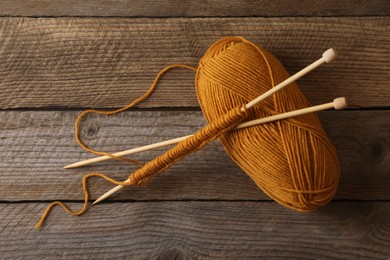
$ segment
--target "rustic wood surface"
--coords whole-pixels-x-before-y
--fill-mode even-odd
[[[200,201],[174,202],[159,201],[153,202],[105,203],[93,207],[84,217],[78,218],[67,215],[57,208],[49,218],[46,227],[41,232],[31,228],[48,203],[30,203],[0,204],[0,243],[2,243],[2,258],[37,258],[42,257],[60,259],[122,258],[147,259],[250,259],[256,258],[331,259],[385,259],[389,257],[390,209],[390,202],[335,202],[311,214],[302,214],[283,208],[275,203],[242,201],[230,202],[216,201],[198,202]],[[81,203],[71,203],[73,208],[81,208]]]
[[[91,166],[69,170],[61,169],[65,165],[94,156],[78,147],[73,134],[73,123],[78,113],[77,111],[48,112],[36,111],[8,111],[0,113],[0,118],[2,137],[0,141],[0,153],[2,157],[0,164],[0,197],[7,201],[30,200],[53,200],[57,199],[82,200],[81,178],[85,173],[98,171],[106,172],[119,180],[124,180],[136,167],[123,162],[107,161]],[[342,170],[341,182],[336,199],[383,200],[390,200],[390,181],[389,177],[390,161],[390,134],[389,113],[385,110],[373,111],[329,111],[320,113],[322,121],[338,151]],[[214,142],[195,154],[176,164],[162,175],[156,177],[145,187],[130,188],[113,196],[113,200],[174,200],[178,199],[269,200],[242,170],[230,160],[219,142]],[[99,150],[114,152],[190,134],[206,123],[199,111],[135,111],[120,114],[116,116],[90,116],[81,129],[86,143]],[[113,186],[103,181],[91,181],[91,189],[94,199]],[[145,162],[167,149],[162,148],[154,152],[146,152],[130,157]]]
[[[152,259],[390,259],[390,42],[390,2],[385,0],[361,1],[356,0],[302,1],[289,2],[278,0],[191,1],[41,0],[4,0],[0,5],[0,259],[89,259],[93,258]],[[126,189],[110,199],[92,208],[82,217],[71,217],[57,207],[40,232],[33,227],[47,205],[54,199],[66,200],[75,209],[81,208],[83,197],[80,180],[84,174],[93,171],[104,172],[117,179],[125,179],[135,167],[121,162],[108,161],[79,169],[63,170],[64,165],[93,156],[79,148],[74,139],[74,122],[79,112],[88,107],[109,109],[123,106],[144,93],[159,70],[175,62],[196,65],[210,44],[222,37],[231,35],[243,36],[269,49],[283,62],[290,73],[295,72],[319,57],[326,48],[335,47],[341,56],[334,63],[325,65],[297,82],[312,104],[327,102],[338,96],[346,96],[354,107],[346,111],[328,111],[319,113],[325,129],[338,151],[342,172],[340,185],[335,200],[312,214],[300,214],[284,208],[271,200],[228,158],[219,142],[215,142],[175,165],[165,173],[154,178],[147,186]],[[164,76],[150,99],[130,111],[111,117],[89,116],[82,126],[82,138],[94,148],[114,152],[191,133],[205,124],[196,100],[193,71],[174,70]],[[93,199],[112,186],[101,180],[90,180]],[[165,150],[160,149],[132,156],[145,162]]]
[[[49,16],[71,16],[136,17],[226,17],[232,16],[236,17],[259,16],[265,17],[284,16],[342,16],[389,15],[390,11],[390,3],[386,0],[334,0],[320,1],[304,0],[296,1],[292,4],[286,5],[286,1],[280,0],[235,0],[229,1],[217,0],[199,1],[183,0],[179,1],[175,0],[164,0],[166,1],[152,0],[145,1],[139,0],[130,0],[126,1],[116,0],[85,0],[83,1],[75,0],[4,0],[0,4],[0,15],[7,16],[36,16],[40,17]]]
[[[210,45],[221,37],[229,35],[240,35],[264,46],[280,58],[290,73],[296,72],[320,57],[323,51],[331,47],[336,48],[340,54],[338,61],[323,66],[298,82],[312,104],[328,102],[330,98],[348,95],[351,104],[367,107],[383,107],[389,105],[390,95],[390,61],[390,21],[389,17],[347,18],[323,18],[319,17],[307,18],[293,18],[185,18],[163,19],[136,18],[126,19],[110,18],[0,18],[0,60],[4,62],[0,66],[0,108],[63,107],[113,107],[122,106],[144,93],[152,82],[159,70],[172,63],[183,63],[195,66]],[[198,107],[194,85],[194,72],[179,70],[164,77],[156,91],[141,107]]]

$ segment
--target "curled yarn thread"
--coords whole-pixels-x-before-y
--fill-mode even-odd
[[[82,183],[85,196],[83,207],[78,211],[72,211],[67,205],[60,201],[56,201],[50,204],[46,209],[41,218],[36,225],[36,228],[40,228],[54,206],[58,205],[63,207],[65,211],[72,215],[77,216],[83,214],[88,208],[89,193],[87,185],[88,179],[92,177],[100,177],[114,184],[126,186],[135,185],[141,185],[154,176],[161,173],[175,163],[190,154],[202,148],[208,143],[214,140],[226,132],[234,128],[244,120],[248,112],[244,106],[238,106],[198,131],[192,136],[182,141],[161,155],[155,158],[130,175],[127,182],[120,182],[108,177],[102,173],[90,173],[84,176]],[[76,138],[79,144],[85,149],[99,155],[107,155],[113,158],[127,161],[141,165],[138,162],[124,158],[119,157],[103,152],[96,151],[90,148],[81,141],[78,129],[82,117],[91,112],[102,114],[116,114],[138,103],[134,102],[123,108],[114,111],[108,112],[93,110],[88,110],[80,114],[76,122]],[[161,71],[151,88],[153,89],[158,79],[167,69],[166,67],[161,74]],[[187,66],[178,64],[169,67],[179,67],[192,68]],[[143,100],[145,96],[150,94],[150,89],[145,95],[137,100]]]
[[[340,172],[336,151],[324,131],[316,114],[312,113],[301,116],[226,133],[219,138],[228,154],[253,180],[266,194],[279,203],[289,208],[302,212],[312,211],[329,202],[335,194],[338,184]],[[239,104],[247,103],[286,79],[289,75],[279,61],[269,52],[242,37],[229,37],[220,40],[211,46],[200,62],[196,77],[196,89],[199,102],[206,119],[211,122]],[[257,105],[249,111],[248,120],[260,118],[308,107],[309,103],[300,90],[296,83],[292,83]]]

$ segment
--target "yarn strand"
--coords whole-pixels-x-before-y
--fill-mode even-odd
[[[130,108],[143,101],[149,97],[154,90],[156,86],[162,75],[172,68],[186,68],[195,71],[198,69],[195,67],[183,64],[173,64],[168,66],[163,69],[158,73],[149,89],[140,97],[129,104],[121,108],[115,110],[109,111],[91,109],[83,111],[77,118],[75,124],[75,137],[78,144],[85,150],[91,153],[102,156],[107,156],[117,160],[121,160],[135,164],[139,166],[143,166],[144,165],[135,160],[113,155],[113,154],[93,149],[88,146],[81,140],[79,127],[82,119],[88,114],[93,113],[101,115],[112,115],[117,114]]]
[[[140,97],[129,104],[119,109],[111,111],[105,111],[92,109],[86,110],[80,113],[75,123],[75,137],[78,144],[85,150],[94,154],[99,155],[103,155],[108,156],[114,159],[120,160],[132,163],[141,167],[144,165],[137,161],[130,159],[114,155],[110,153],[95,150],[86,145],[81,139],[79,127],[82,119],[88,114],[93,113],[103,115],[112,115],[117,114],[128,109],[145,100],[151,95],[155,88],[162,75],[172,68],[182,68],[189,69],[195,71],[198,69],[195,67],[183,64],[173,64],[166,67],[159,72],[155,78],[152,84],[146,92]],[[53,208],[57,205],[61,206],[66,212],[74,216],[79,216],[86,212],[88,208],[89,194],[87,182],[89,178],[94,177],[99,177],[104,179],[113,184],[118,185],[129,186],[135,184],[131,182],[123,182],[117,181],[109,177],[102,173],[89,173],[84,176],[82,182],[83,190],[85,195],[83,207],[78,211],[72,211],[67,205],[60,201],[53,202],[47,207],[42,216],[35,226],[38,229],[40,229]]]
[[[38,230],[39,229],[41,228],[45,220],[48,216],[54,206],[59,205],[68,213],[73,216],[77,216],[81,215],[86,212],[88,208],[89,194],[87,182],[89,178],[94,177],[99,177],[104,179],[113,184],[118,185],[126,185],[128,186],[133,184],[128,182],[127,183],[123,182],[117,181],[109,177],[102,173],[89,173],[84,176],[82,181],[82,185],[84,193],[84,203],[82,208],[78,211],[72,211],[67,205],[60,201],[56,201],[52,203],[47,207],[42,216],[35,226]]]

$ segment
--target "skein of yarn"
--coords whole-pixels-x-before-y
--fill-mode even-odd
[[[232,160],[241,167],[266,194],[279,203],[285,206],[301,212],[311,211],[329,202],[333,197],[337,189],[340,173],[337,155],[334,147],[329,140],[316,115],[313,113],[289,119],[226,133],[220,137],[226,151]],[[208,122],[215,120],[239,104],[244,104],[289,77],[281,63],[270,53],[258,46],[240,37],[229,37],[220,40],[211,46],[200,62],[196,77],[196,87],[198,99],[203,112]],[[251,120],[307,107],[310,105],[295,82],[288,86],[254,107],[249,113],[247,120]]]

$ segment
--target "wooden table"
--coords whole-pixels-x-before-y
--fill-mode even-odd
[[[0,2],[0,258],[20,259],[95,258],[176,259],[189,258],[204,259],[289,258],[390,259],[390,254],[390,38],[389,1],[303,1],[285,3],[281,0],[211,1],[136,1],[16,0]],[[178,62],[195,66],[210,45],[222,36],[241,35],[272,51],[292,74],[317,58],[326,48],[336,47],[340,55],[338,60],[319,69],[299,81],[300,87],[313,105],[329,101],[338,96],[347,96],[354,107],[344,111],[327,111],[319,114],[325,128],[338,151],[342,170],[341,182],[335,200],[314,213],[302,214],[284,208],[271,200],[228,158],[219,142],[214,142],[201,151],[180,162],[143,188],[129,188],[93,208],[81,217],[71,217],[57,207],[39,232],[33,227],[50,201],[59,199],[69,202],[74,209],[81,208],[83,197],[80,180],[85,173],[100,171],[122,181],[135,167],[120,162],[110,161],[79,169],[63,170],[64,165],[93,156],[80,148],[75,141],[73,125],[78,114],[86,108],[115,108],[123,106],[142,94],[150,85],[158,71],[167,65]],[[112,117],[90,116],[82,125],[82,138],[95,149],[113,152],[189,134],[205,124],[196,100],[193,71],[176,70],[166,74],[150,99],[131,110]],[[112,186],[101,180],[90,181],[93,200]],[[161,149],[132,156],[144,162],[161,153]]]

